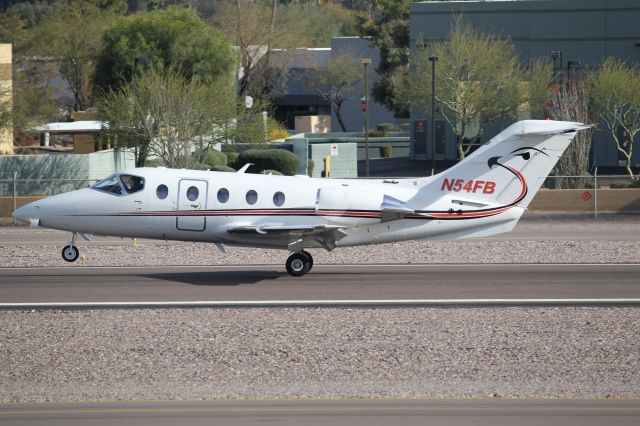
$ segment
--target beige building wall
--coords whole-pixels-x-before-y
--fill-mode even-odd
[[[295,116],[295,133],[327,133],[331,131],[331,116]]]
[[[10,106],[12,102],[12,44],[0,44],[0,90],[0,96],[8,96]],[[0,129],[0,155],[13,154],[13,130],[11,126],[10,128]]]

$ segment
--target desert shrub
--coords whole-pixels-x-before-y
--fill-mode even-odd
[[[218,165],[217,166],[213,166],[209,169],[212,171],[227,172],[235,172],[236,170],[231,167],[222,165]]]
[[[260,173],[264,170],[276,170],[285,175],[293,175],[297,174],[299,163],[298,157],[294,154],[288,151],[280,149],[251,149],[241,153],[238,157],[237,164],[241,164],[252,163],[253,165],[249,168],[249,172],[254,173]]]
[[[227,166],[227,156],[223,153],[214,149],[209,149],[205,158],[204,163],[208,164],[210,167],[217,166]]]
[[[307,168],[307,175],[311,177],[313,174],[314,165],[314,161],[312,159],[308,159]]]

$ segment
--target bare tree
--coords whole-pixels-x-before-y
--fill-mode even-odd
[[[282,80],[287,71],[287,67],[280,61],[271,61],[269,56],[274,47],[287,47],[293,44],[293,38],[285,26],[276,25],[277,19],[277,2],[273,1],[271,8],[266,2],[245,0],[236,0],[224,4],[214,18],[215,24],[223,31],[236,47],[240,66],[240,73],[239,92],[241,96],[251,96],[255,98],[263,98],[268,96],[270,87],[276,81]],[[261,67],[256,66],[264,60]]]
[[[119,145],[132,146],[137,150],[136,166],[144,166],[148,155],[156,155],[167,167],[192,167],[202,162],[207,150],[215,143],[226,141],[235,128],[234,124],[236,111],[235,97],[224,78],[216,82],[204,83],[196,79],[190,81],[174,70],[162,71],[151,69],[118,90],[109,92],[101,102],[102,115],[107,124],[105,132],[115,139]]]
[[[579,122],[587,124],[590,120],[589,115],[589,98],[587,85],[583,82],[570,83],[553,92],[549,96],[547,106],[547,115],[552,119],[558,120]],[[587,175],[593,130],[589,129],[578,133],[558,162],[551,174],[557,176],[577,176],[573,178],[563,179],[560,186],[564,188],[583,188],[584,178],[578,177]]]
[[[355,84],[361,80],[362,76],[357,53],[348,50],[336,54],[332,54],[327,64],[314,64],[311,68],[315,71],[306,77],[303,83],[308,89],[319,94],[325,101],[330,103],[340,126],[343,132],[347,130],[341,114],[342,105],[346,101]]]
[[[625,168],[631,179],[635,181],[640,181],[640,175],[634,175],[632,168],[633,142],[636,136],[640,131],[640,68],[610,57],[606,59],[600,67],[589,74],[589,86],[591,103],[595,112],[607,128],[616,145],[617,151],[625,157]]]

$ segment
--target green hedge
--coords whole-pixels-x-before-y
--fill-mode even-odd
[[[215,166],[227,166],[227,156],[223,153],[219,151],[213,149],[209,149],[205,158],[204,163],[205,163],[212,167]]]
[[[311,177],[313,176],[314,162],[312,159],[308,159],[307,170],[307,175]]]
[[[294,175],[298,173],[299,161],[296,155],[288,151],[280,149],[251,149],[241,153],[238,157],[236,164],[241,167],[248,163],[254,164],[249,168],[248,172],[253,173],[260,173],[265,170],[276,170],[285,175]]]
[[[227,172],[235,172],[236,170],[228,166],[219,165],[217,166],[213,166],[209,169],[212,171]]]
[[[390,158],[392,154],[392,146],[390,145],[384,145],[379,147],[380,157],[385,158]]]
[[[237,164],[236,164],[239,154],[236,152],[229,151],[231,152],[224,152],[224,154],[227,158],[227,162],[226,165],[230,167],[237,168],[238,168]]]

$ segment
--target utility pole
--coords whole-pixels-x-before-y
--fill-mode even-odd
[[[435,101],[436,94],[435,93],[435,85],[436,77],[435,79],[436,67],[436,61],[438,60],[438,56],[433,55],[428,58],[432,65],[432,105],[431,118],[432,140],[432,167],[431,176],[435,175],[436,161],[436,147],[435,149],[436,142],[435,119],[436,114]]]
[[[364,123],[365,150],[365,174],[368,179],[370,174],[369,163],[369,151],[368,128],[369,127],[368,118],[368,65],[371,64],[371,58],[362,58],[361,61],[364,67],[364,94],[363,101]]]

